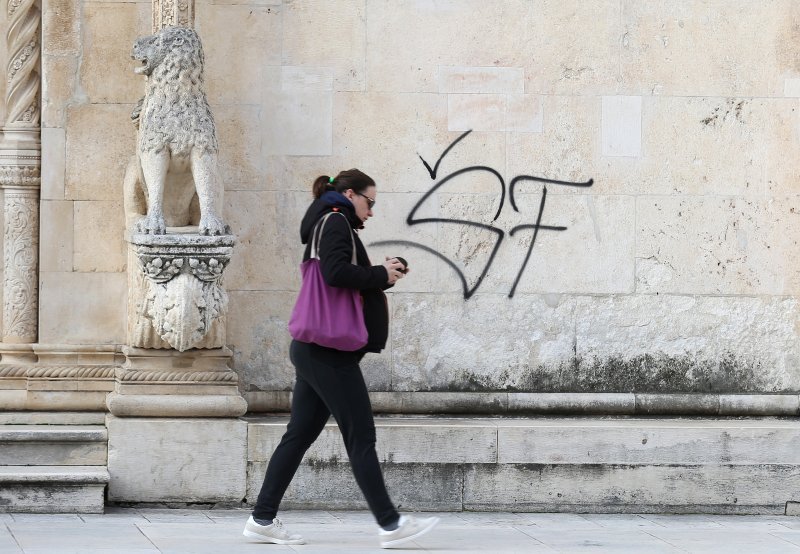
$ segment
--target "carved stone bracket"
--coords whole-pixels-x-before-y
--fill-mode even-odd
[[[164,235],[132,234],[129,240],[137,268],[130,277],[131,307],[129,326],[129,345],[141,348],[173,348],[181,352],[194,348],[218,348],[224,346],[224,319],[228,305],[228,296],[223,286],[223,273],[230,261],[235,240],[232,235],[210,236],[191,234],[168,234]]]
[[[195,11],[195,0],[153,0],[153,34],[168,26],[194,27]]]

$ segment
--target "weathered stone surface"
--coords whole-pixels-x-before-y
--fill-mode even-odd
[[[130,104],[93,104],[82,106],[76,106],[67,108],[66,146],[66,198],[70,200],[97,200],[118,201],[122,196],[122,185],[125,168],[134,150],[135,140],[135,128],[130,122],[130,113],[134,106]]]
[[[365,89],[366,73],[365,63],[367,42],[366,31],[366,0],[351,0],[335,3],[300,0],[283,4],[283,28],[295,29],[299,32],[283,33],[281,45],[282,63],[289,65],[334,68],[335,80],[335,90],[356,91]]]
[[[40,270],[44,272],[69,272],[73,270],[73,234],[74,222],[73,217],[74,203],[69,201],[62,201],[42,200],[40,204],[41,221],[40,228],[40,257],[41,261]]]
[[[376,449],[380,461],[397,464],[416,463],[446,464],[453,463],[495,463],[497,459],[497,426],[489,420],[422,418],[379,418],[376,422]],[[266,422],[258,421],[251,423],[248,428],[248,461],[268,461],[286,429],[287,418],[270,418]],[[305,460],[309,465],[322,464],[333,464],[347,461],[348,457],[341,434],[332,419],[306,454]]]
[[[534,463],[539,464],[627,464],[682,465],[735,463],[740,464],[800,464],[797,444],[800,440],[800,428],[794,421],[754,420],[725,421],[700,419],[692,420],[663,419],[659,420],[637,419],[577,420],[549,419],[498,420],[498,464]]]
[[[464,476],[464,510],[541,511],[545,512],[592,511],[635,513],[783,513],[786,500],[800,496],[800,469],[795,465],[764,464],[758,465],[698,465],[672,466],[601,464],[514,464],[498,466],[475,465],[466,469]]]
[[[439,68],[438,77],[438,93],[468,93],[520,94],[524,93],[524,73],[521,68],[507,67],[468,67],[451,66]]]
[[[257,104],[263,87],[268,81],[267,67],[281,65],[281,20],[284,9],[279,2],[264,6],[264,2],[214,2],[197,2],[195,27],[207,47],[205,51],[206,57],[206,78],[209,100],[212,104]]]
[[[91,48],[83,48],[80,69],[80,80],[82,89],[92,103],[127,104],[136,103],[143,95],[141,81],[133,72],[134,63],[130,57],[131,46],[137,36],[145,33],[149,26],[151,5],[144,3],[101,3],[89,2],[84,5],[82,11],[82,40],[84,45],[91,44]]]
[[[712,0],[701,9],[692,2],[673,2],[666,4],[641,3],[633,1],[624,1],[621,22],[623,29],[620,68],[624,88],[641,93],[669,95],[748,96],[764,96],[783,95],[783,76],[790,71],[798,71],[797,62],[789,52],[788,42],[792,40],[792,21],[786,14],[797,14],[797,6],[790,0],[781,0],[760,5],[753,9],[744,5],[732,5],[721,0]],[[710,33],[716,36],[742,36],[741,22],[747,20],[746,40],[728,41],[706,40]]]
[[[111,477],[108,492],[109,500],[133,502],[162,502],[167,501],[200,502],[239,501],[245,496],[245,469],[247,426],[245,422],[234,419],[198,419],[120,418],[109,416],[107,422],[109,441],[108,471]]]
[[[102,513],[104,508],[104,489],[109,480],[109,474],[104,468],[95,466],[73,466],[69,467],[49,466],[41,466],[34,468],[27,466],[2,466],[0,470],[0,511],[10,511],[22,513]]]
[[[215,123],[220,141],[219,164],[220,178],[227,191],[258,190],[264,190],[263,175],[269,169],[263,153],[262,140],[262,126],[260,118],[260,110],[259,106],[223,105],[211,105],[215,115]],[[239,227],[231,223],[234,233],[238,234]]]
[[[530,390],[544,386],[559,374],[559,368],[570,360],[573,350],[573,300],[529,295],[516,296],[513,301],[495,294],[478,294],[465,303],[461,295],[396,294],[395,298],[394,323],[392,328],[394,357],[393,386],[395,390]],[[503,318],[488,317],[497,301],[504,302],[507,307]],[[494,338],[490,345],[481,340],[489,321],[492,326]]]
[[[602,152],[604,156],[638,157],[641,153],[642,107],[642,98],[638,96],[603,96],[602,101]]]
[[[55,465],[62,466],[91,465],[104,466],[107,459],[106,432],[103,426],[81,426],[69,425],[49,426],[15,425],[5,424],[0,432],[0,465],[51,466]]]
[[[633,390],[645,392],[716,392],[797,391],[800,384],[797,368],[798,351],[795,333],[797,314],[796,300],[789,298],[764,299],[760,298],[653,296],[588,297],[579,299],[575,308],[577,369],[568,380],[581,391],[599,386],[607,390]]]
[[[42,54],[67,55],[79,55],[81,44],[81,32],[80,2],[76,0],[45,0],[42,21]]]
[[[74,237],[71,245],[74,249],[74,260],[71,269],[81,272],[123,272],[126,267],[126,247],[123,239],[124,231],[124,216],[121,201],[78,201],[65,203],[74,206]],[[98,237],[103,237],[103,241],[97,241]]]
[[[65,182],[65,160],[66,136],[64,128],[45,128],[41,129],[42,156],[48,161],[41,168],[41,180],[40,199],[45,200],[63,200],[65,196],[64,186]]]
[[[759,199],[741,199],[730,197],[640,197],[637,201],[637,291],[641,293],[720,294],[752,295],[757,294],[788,295],[800,290],[800,273],[793,268],[794,241],[800,234],[800,220],[794,215],[792,203],[777,198]]]
[[[618,56],[620,4],[612,1],[577,4],[543,4],[532,10],[529,4],[521,0],[499,3],[487,3],[474,0],[455,2],[390,2],[369,0],[368,5],[367,40],[368,90],[436,91],[438,68],[444,66],[522,67],[525,71],[526,92],[562,94],[579,91],[597,91],[614,86]],[[561,29],[555,41],[552,28]],[[412,47],[424,43],[424,48]]]
[[[125,273],[98,273],[52,272],[41,274],[39,340],[44,343],[103,344],[120,344],[125,342],[125,320],[127,296],[127,285]],[[95,291],[88,296],[85,291]]]
[[[42,58],[42,111],[41,120],[43,128],[52,127],[63,127],[66,122],[67,105],[76,93],[78,81],[79,60],[78,56],[60,56],[44,54]]]
[[[463,478],[457,464],[384,464],[383,471],[387,489],[395,505],[406,511],[453,511],[461,509],[461,491]],[[301,465],[281,504],[284,509],[318,509],[322,505],[334,510],[362,510],[367,508],[362,494],[356,484],[349,463],[333,464],[323,462]],[[247,502],[254,503],[266,472],[266,462],[248,462]]]

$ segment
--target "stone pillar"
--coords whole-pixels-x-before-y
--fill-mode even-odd
[[[153,33],[157,32],[163,28],[169,26],[194,27],[195,5],[195,0],[153,0]]]
[[[2,333],[3,345],[15,345],[8,348],[0,347],[3,363],[30,362],[36,359],[31,346],[38,338],[38,256],[40,168],[41,149],[40,136],[40,49],[41,13],[39,0],[7,0],[8,28],[6,38],[9,57],[7,69],[7,116],[0,145],[0,183],[4,196],[4,267]]]

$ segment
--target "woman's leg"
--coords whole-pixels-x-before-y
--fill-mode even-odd
[[[281,501],[307,450],[319,435],[329,419],[330,413],[325,404],[308,382],[301,377],[299,369],[293,393],[290,420],[285,433],[270,459],[264,481],[252,514],[255,519],[273,519],[276,515]],[[296,366],[294,342],[292,348],[292,360]]]
[[[359,366],[360,355],[353,353],[337,351],[311,345],[313,355],[321,363],[311,364],[307,368],[298,366],[298,371],[303,373],[307,380],[323,400],[337,422],[341,431],[355,478],[378,524],[383,527],[390,525],[398,521],[399,515],[388,495],[375,449],[376,436],[373,416],[367,388]]]

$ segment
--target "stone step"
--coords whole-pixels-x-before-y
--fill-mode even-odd
[[[44,412],[22,411],[8,411],[4,412],[0,412],[0,425],[104,425],[106,414],[103,412]]]
[[[105,467],[89,466],[4,466],[0,468],[0,512],[41,513],[102,513],[104,506],[104,490],[109,480],[109,474]]]
[[[787,501],[800,500],[800,422],[790,419],[518,418],[462,418],[376,417],[377,450],[394,500],[409,509],[462,510],[758,513],[783,513]],[[336,424],[329,424],[309,451],[286,497],[287,507],[361,508],[365,506],[351,475],[346,453]],[[255,501],[269,458],[284,431],[287,418],[250,418],[248,434],[248,501]]]
[[[0,466],[105,466],[107,462],[107,432],[104,426],[96,425],[3,425],[0,429]]]

